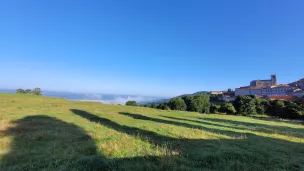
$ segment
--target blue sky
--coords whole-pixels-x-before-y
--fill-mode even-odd
[[[287,83],[304,77],[304,1],[300,0],[289,1],[275,0],[243,0],[235,1],[219,0],[207,1],[149,0],[91,1],[57,0],[47,1],[33,0],[29,1],[17,0],[7,1],[0,1],[0,88],[31,88],[38,87],[49,90],[125,94],[147,95],[160,96],[172,96],[204,90],[219,90],[247,85],[252,79],[266,79],[276,72],[279,83]]]

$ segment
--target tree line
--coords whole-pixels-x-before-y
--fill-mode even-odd
[[[199,94],[201,95],[188,96],[172,98],[169,102],[165,102],[157,104],[151,103],[153,104],[139,105],[138,106],[154,108],[165,110],[171,110],[190,111],[204,113],[209,113],[210,105],[210,100],[209,95],[205,94]],[[124,105],[131,106],[137,106],[136,102],[134,101],[129,101]]]
[[[221,95],[217,95],[199,94],[201,95],[188,96],[173,98],[168,102],[165,102],[157,104],[153,103],[151,104],[140,105],[138,106],[154,108],[165,110],[169,110],[190,111],[204,113],[211,113],[213,114],[222,113],[234,115],[239,115],[248,116],[254,114],[263,114],[276,117],[284,118],[299,119],[303,119],[304,111],[304,96],[297,100],[292,101],[274,100],[269,100],[262,98],[257,98],[253,96],[238,96],[233,103],[228,102],[224,102],[220,100]],[[131,106],[137,106],[136,101],[130,101],[125,104]]]
[[[304,96],[301,98],[297,100],[292,101],[276,100],[269,100],[262,98],[257,98],[250,96],[238,96],[234,102],[234,106],[238,114],[247,116],[253,114],[266,114],[272,116],[283,118],[298,119],[303,119],[304,109]]]
[[[34,88],[33,90],[29,89],[22,89],[20,88],[16,90],[16,93],[19,94],[29,94],[38,95],[42,95],[42,92],[40,88]]]

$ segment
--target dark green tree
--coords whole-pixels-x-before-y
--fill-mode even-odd
[[[201,112],[204,113],[210,113],[210,99],[209,95],[205,94],[201,94],[203,95],[199,95],[199,98],[202,102],[202,108]]]
[[[160,103],[157,107],[157,109],[165,110],[169,110],[170,108],[167,103],[163,102],[165,103]]]
[[[163,103],[159,103],[156,108],[158,109],[162,109],[164,105]]]
[[[223,99],[224,95],[222,94],[211,94],[210,97],[210,101],[213,102],[219,102],[223,101]]]
[[[297,103],[293,102],[287,102],[289,101],[285,102],[285,107],[281,114],[280,113],[280,117],[285,118],[297,119],[302,117],[303,114],[302,113],[301,108]]]
[[[231,114],[235,114],[236,112],[235,108],[234,107],[231,103],[227,102],[226,102],[222,104],[219,111],[224,113]]]
[[[172,98],[169,103],[170,108],[173,110],[178,110],[185,111],[187,109],[187,105],[186,104],[182,98]]]
[[[165,105],[163,110],[171,110],[169,106],[167,105]]]
[[[263,98],[255,98],[254,101],[255,101],[256,111],[258,114],[265,114],[268,109],[269,105],[269,101]]]
[[[188,96],[184,97],[185,102],[187,105],[187,111],[191,111],[205,113],[209,113],[210,107],[210,100],[209,95],[205,94],[201,94],[193,96]]]
[[[25,94],[25,90],[24,90],[20,88],[16,90],[16,93],[19,94]]]
[[[273,100],[271,101],[270,102],[270,106],[268,110],[267,114],[274,116],[280,117],[281,116],[283,111],[284,111],[285,106],[284,101],[280,100]]]
[[[304,96],[303,96],[297,100],[296,103],[299,107],[301,112],[302,112],[303,116],[304,114]]]
[[[220,106],[215,104],[211,104],[210,109],[210,113],[215,114],[219,113],[220,107]]]
[[[247,116],[245,115],[255,114],[256,112],[255,100],[251,97],[247,96],[238,96],[235,101],[234,105],[236,110],[238,114]]]
[[[40,88],[36,88],[32,90],[32,94],[37,95],[42,95],[42,92]]]
[[[187,111],[195,111],[194,104],[194,96],[184,96],[183,99],[186,104],[187,108]]]
[[[27,89],[23,92],[25,92],[25,94],[31,94],[32,93],[31,89]]]
[[[128,101],[124,104],[127,106],[137,106],[136,101]]]
[[[158,106],[154,103],[153,103],[151,104],[150,105],[151,108],[156,108]]]
[[[203,108],[203,101],[200,97],[200,95],[196,95],[195,97],[194,95],[193,102],[193,111],[197,112],[201,112]]]

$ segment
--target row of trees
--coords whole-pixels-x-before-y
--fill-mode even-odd
[[[206,95],[185,96],[183,97],[173,98],[168,102],[156,104],[143,105],[144,107],[148,107],[160,109],[165,110],[170,110],[191,111],[203,113],[223,113],[237,115],[241,115],[246,116],[254,114],[266,114],[272,116],[284,118],[290,118],[294,119],[303,118],[304,110],[304,97],[296,101],[270,100],[262,98],[257,98],[250,96],[238,96],[233,103],[227,102],[209,104],[215,100],[215,97],[204,94]],[[125,104],[131,106],[136,106],[136,101],[130,101]]]
[[[298,100],[294,101],[273,100],[269,100],[262,98],[256,98],[249,96],[238,96],[234,102],[235,103],[228,103],[226,102],[219,106],[220,105],[211,105],[210,109],[211,113],[222,113],[242,115],[247,116],[253,114],[266,114],[272,116],[284,118],[289,118],[296,119],[301,118],[303,117],[304,109],[304,97]]]
[[[160,104],[155,104],[143,105],[143,107],[148,107],[160,109],[165,110],[170,110],[168,109],[174,110],[187,111],[191,111],[205,113],[209,113],[210,111],[210,100],[209,95],[205,94],[199,94],[201,95],[189,96],[188,96],[173,98],[168,102],[158,103]],[[134,101],[129,101],[124,105],[131,106],[136,106],[136,102]]]
[[[217,113],[235,114],[236,114],[236,111],[234,107],[231,103],[225,102],[226,103],[222,103],[221,105],[212,104],[210,107],[210,113],[216,114]]]
[[[33,90],[29,89],[25,89],[25,90],[20,88],[16,90],[16,93],[19,94],[29,94],[38,95],[42,95],[42,92],[40,88],[34,88]]]

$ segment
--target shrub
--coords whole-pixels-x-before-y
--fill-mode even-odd
[[[127,106],[137,106],[136,101],[128,101],[124,104]]]
[[[35,95],[42,95],[42,92],[40,88],[36,88],[34,89],[33,89],[31,93]],[[26,91],[28,91],[27,89]]]
[[[19,94],[25,94],[25,90],[24,90],[20,88],[16,90],[16,93]]]
[[[185,102],[182,98],[172,98],[169,103],[170,108],[173,110],[178,110],[185,111],[187,108],[187,106]]]
[[[220,112],[226,113],[229,114],[235,114],[236,112],[235,108],[234,107],[231,103],[226,102],[222,104],[220,108]]]
[[[170,110],[170,107],[167,105],[165,105],[163,109],[164,110]]]
[[[280,113],[280,117],[287,118],[296,119],[301,118],[303,114],[302,115],[301,107],[295,103],[293,102],[285,102],[285,106],[284,110]]]
[[[153,103],[149,106],[152,108],[156,108],[158,106],[154,103]]]
[[[255,101],[256,113],[259,114],[265,114],[265,111],[266,113],[268,106],[269,108],[269,101],[263,98],[255,98],[254,101]]]
[[[167,103],[160,103],[157,107],[157,109],[168,110],[170,110],[170,108]]]
[[[31,89],[27,89],[25,90],[20,88],[16,90],[16,93],[19,94],[29,94],[38,95],[42,95],[42,92],[40,88],[36,88],[32,90]]]
[[[269,115],[274,116],[279,116],[277,117],[281,116],[283,111],[285,107],[284,101],[280,100],[272,100],[274,101],[270,101],[270,106],[267,112]]]
[[[218,105],[212,104],[210,107],[210,113],[211,113],[215,114],[219,112],[220,108],[220,106]]]
[[[32,92],[31,89],[26,89],[24,92],[25,92],[25,94],[31,94]],[[40,93],[39,95],[41,95],[41,92]],[[40,91],[42,91],[40,90]]]
[[[255,100],[252,97],[248,96],[238,96],[235,101],[235,108],[238,114],[247,116],[245,115],[255,114],[256,112]]]
[[[195,111],[194,106],[194,96],[185,96],[181,99],[183,99],[187,107],[187,109],[185,110],[190,111]]]
[[[199,94],[201,95],[191,96],[187,96],[183,97],[183,99],[185,102],[187,106],[187,111],[191,111],[205,113],[209,113],[210,111],[210,100],[209,95],[203,94]]]

